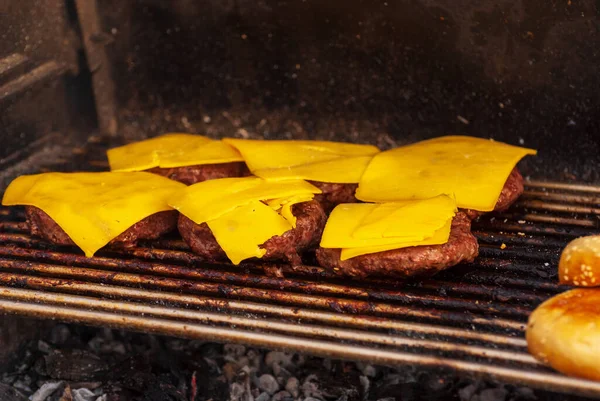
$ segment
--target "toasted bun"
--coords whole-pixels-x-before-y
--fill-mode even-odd
[[[600,286],[600,235],[595,235],[578,238],[570,242],[565,248],[562,253],[559,264],[559,281],[563,284],[585,287],[591,287]]]
[[[529,351],[534,357],[561,372],[568,375],[594,380],[600,380],[600,289],[574,289],[556,296],[543,303],[532,313],[529,319],[526,335]]]

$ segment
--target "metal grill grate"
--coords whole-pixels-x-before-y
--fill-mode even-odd
[[[307,266],[304,271],[292,271],[279,265],[286,278],[265,276],[274,266],[243,266],[209,265],[188,251],[185,243],[174,238],[141,245],[133,250],[102,252],[95,258],[87,259],[74,249],[52,247],[28,234],[21,209],[0,209],[0,311],[100,326],[109,326],[184,337],[243,343],[274,348],[291,349],[319,355],[391,365],[406,365],[456,371],[467,375],[500,379],[505,382],[573,394],[600,397],[600,383],[565,377],[542,366],[527,353],[523,327],[531,310],[545,299],[568,288],[556,284],[556,263],[562,247],[573,238],[590,233],[599,226],[600,187],[552,183],[529,182],[524,197],[506,214],[484,216],[473,228],[480,241],[480,257],[473,264],[458,266],[424,281],[396,282],[385,280],[346,281],[331,276],[318,267]]]

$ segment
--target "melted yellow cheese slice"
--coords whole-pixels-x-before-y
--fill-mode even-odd
[[[27,175],[19,177],[10,184],[5,193],[2,201],[3,205],[22,205],[35,206],[49,215],[84,252],[89,257],[113,239],[141,220],[155,213],[172,209],[166,202],[173,192],[185,187],[185,185],[154,174],[140,172],[106,173],[48,173],[36,175]]]
[[[314,198],[314,194],[308,194],[304,195],[297,195],[285,198],[281,198],[270,200],[266,202],[272,209],[277,211],[291,224],[293,228],[296,228],[296,224],[297,218],[293,215],[292,210],[293,205],[300,203],[307,202]]]
[[[173,133],[133,143],[108,150],[107,154],[111,171],[141,171],[156,167],[167,168],[208,164],[217,164],[243,161],[241,154],[233,147],[221,141],[211,139],[200,135]]]
[[[348,248],[342,248],[340,258],[340,260],[345,260],[366,254],[370,254],[393,250],[417,246],[436,245],[441,245],[448,242],[450,234],[452,220],[449,220],[446,224],[436,231],[429,237],[419,241],[407,241],[390,244],[366,247]]]
[[[453,217],[457,209],[455,199],[444,194],[436,197],[416,202],[408,201],[389,203],[377,205],[373,211],[362,220],[360,226],[352,232],[354,238],[382,238],[404,237],[419,240],[425,239],[431,232],[443,227],[448,219]]]
[[[319,189],[303,180],[269,181],[256,177],[218,179],[199,183],[186,187],[172,195],[169,204],[197,224],[206,223],[212,231],[215,238],[230,260],[236,265],[243,260],[254,257],[261,258],[266,252],[259,247],[271,237],[281,235],[295,226],[296,219],[291,212],[291,205],[313,199],[315,193],[320,193]]]
[[[445,136],[382,152],[373,158],[360,180],[356,195],[359,200],[374,202],[392,202],[401,200],[426,199],[442,194],[454,194],[458,207],[484,211],[493,210],[503,187],[513,168],[525,155],[535,155],[537,151],[488,140],[463,136]]]
[[[272,237],[281,235],[292,228],[291,224],[283,217],[270,207],[259,201],[253,201],[247,204],[237,207],[213,220],[206,222],[219,244],[233,264],[237,265],[242,261],[252,257],[261,258],[267,252],[259,246]]]
[[[442,195],[437,197],[421,201],[410,201],[381,204],[343,204],[336,207],[331,214],[325,228],[320,245],[324,248],[342,248],[342,260],[360,255],[413,246],[441,244],[446,243],[449,237],[451,221],[456,211],[456,204],[453,198]]]
[[[335,183],[357,183],[374,154],[380,151],[376,146],[323,141],[265,140],[250,140],[226,138],[222,140],[239,150],[252,173],[257,176],[272,180],[299,179]]]
[[[198,183],[185,188],[172,196],[168,204],[198,224],[215,219],[239,206],[255,201],[271,200],[279,198],[286,198],[294,196],[311,196],[322,191],[305,181],[299,180],[293,180],[279,182],[269,181],[256,177],[242,177],[240,178],[228,178],[211,180]]]

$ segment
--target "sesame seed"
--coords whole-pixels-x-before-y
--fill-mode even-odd
[[[575,286],[579,285],[579,282],[577,281],[572,282],[575,284],[573,285],[577,285]]]
[[[596,282],[596,278],[594,277],[592,277],[591,280],[592,283],[595,283]]]
[[[585,281],[582,281],[582,285],[586,286],[589,284]]]
[[[569,277],[568,276],[564,276],[563,279],[563,281],[568,281],[569,279]]]

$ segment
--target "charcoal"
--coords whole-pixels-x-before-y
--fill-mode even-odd
[[[186,396],[182,393],[174,386],[170,384],[162,382],[156,380],[151,382],[145,390],[142,396],[142,401],[188,401]]]
[[[70,387],[67,385],[64,389],[58,401],[82,401],[80,400],[74,400],[72,392]],[[82,400],[85,401],[89,401],[87,400]]]
[[[508,392],[505,388],[501,388],[488,389],[482,390],[479,395],[479,401],[505,401],[508,394]]]
[[[280,391],[272,396],[271,401],[294,401],[294,399],[289,392],[285,391]]]
[[[243,396],[246,391],[245,387],[241,384],[236,382],[233,382],[230,388],[230,400],[233,401],[241,401]]]
[[[263,375],[259,377],[259,388],[264,391],[272,395],[276,393],[279,390],[280,386],[276,379],[272,375],[268,374],[263,374]]]
[[[470,401],[477,391],[477,385],[475,384],[470,384],[460,389],[458,393],[461,401]]]
[[[147,357],[142,355],[135,355],[124,360],[112,367],[111,371],[107,377],[114,381],[120,382],[126,388],[141,391],[152,381],[154,377],[151,373],[151,367]]]
[[[47,382],[40,387],[30,398],[31,401],[44,401],[53,394],[64,387],[64,382]],[[62,389],[61,392],[62,394]]]
[[[233,380],[236,376],[239,369],[239,367],[236,363],[232,362],[228,362],[223,365],[222,371],[223,370],[224,375],[228,382],[232,382]]]
[[[245,355],[246,351],[246,347],[242,345],[238,344],[225,344],[223,348],[225,354],[232,357],[236,359],[241,357]]]
[[[71,391],[73,395],[73,401],[95,401],[98,397],[98,395],[90,390],[85,388],[80,388],[82,389],[76,389]]]
[[[59,324],[54,326],[51,331],[48,340],[51,344],[58,346],[66,344],[71,337],[71,333],[70,328],[63,324]]]
[[[268,352],[265,358],[265,363],[267,366],[272,368],[273,364],[278,364],[279,366],[286,367],[292,365],[293,355],[294,354],[277,351]]]
[[[255,398],[255,401],[270,401],[271,399],[271,397],[268,393],[264,392],[263,392]]]
[[[290,377],[287,381],[285,385],[285,390],[289,392],[296,399],[299,395],[299,380],[295,377]]]
[[[0,383],[0,400],[26,401],[28,400],[27,396],[15,388],[5,384]]]
[[[38,340],[38,345],[37,347],[40,352],[48,354],[48,353],[52,352],[53,348],[46,342],[42,340]]]
[[[532,389],[523,387],[521,387],[514,390],[515,398],[519,400],[536,400],[537,398],[534,393]]]
[[[48,355],[44,356],[46,372],[51,378],[78,381],[93,379],[100,377],[106,373],[108,369],[108,365],[101,359],[97,356],[87,351],[77,350],[55,350]]]

